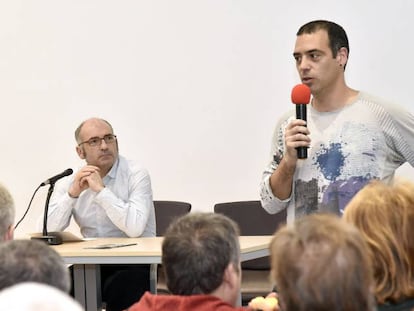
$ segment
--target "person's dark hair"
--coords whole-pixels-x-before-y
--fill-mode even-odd
[[[53,249],[42,241],[30,240],[12,240],[0,243],[0,290],[19,283],[28,282],[34,282],[46,284],[57,288],[67,293],[70,291],[70,278],[69,271],[60,255]]]
[[[344,29],[339,25],[333,22],[325,20],[316,20],[305,24],[300,27],[296,35],[299,36],[303,34],[311,34],[317,31],[321,30],[325,30],[328,35],[330,48],[332,52],[333,57],[335,58],[339,50],[343,47],[347,49],[348,55],[350,51],[348,38],[346,33]]]
[[[169,226],[164,236],[162,247],[162,263],[166,278],[167,286],[171,293],[177,295],[209,294],[219,287],[222,282],[225,270],[230,263],[232,263],[236,271],[239,271],[240,257],[239,237],[239,229],[236,223],[224,215],[212,213],[190,213],[178,219]]]
[[[372,281],[371,268],[368,255],[367,245],[357,229],[333,214],[312,214],[298,219],[293,226],[285,226],[276,233],[270,245],[272,269],[271,273],[278,290],[280,303],[284,310],[309,311],[315,310],[322,311],[369,311],[374,310],[375,304],[374,298],[371,292]]]

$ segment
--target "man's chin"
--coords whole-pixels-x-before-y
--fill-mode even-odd
[[[99,157],[99,162],[102,167],[102,165],[106,166],[110,165],[111,166],[113,165],[115,161],[115,157],[113,155],[109,155],[103,155]]]

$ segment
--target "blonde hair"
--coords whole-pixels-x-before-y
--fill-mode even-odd
[[[396,302],[407,297],[414,297],[413,267],[414,263],[414,240],[413,236],[414,220],[414,184],[404,180],[400,180],[392,185],[388,185],[380,181],[373,181],[360,190],[347,206],[344,213],[344,219],[359,228],[369,247],[369,254],[373,268],[373,273],[375,284],[375,292],[378,303],[391,302]]]

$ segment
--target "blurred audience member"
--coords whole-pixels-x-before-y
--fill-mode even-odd
[[[379,181],[373,181],[358,192],[346,207],[344,215],[345,220],[355,225],[361,232],[368,245],[375,286],[375,294],[379,310],[412,310],[414,306],[414,240],[413,236],[414,222],[414,183],[397,179],[393,185],[387,185]]]
[[[167,286],[172,295],[153,295],[148,292],[136,303],[127,310],[132,311],[148,311],[175,310],[179,311],[196,310],[212,310],[221,311],[244,310],[236,307],[239,295],[241,279],[239,236],[239,229],[235,222],[223,215],[211,213],[190,213],[180,218],[169,226],[164,236],[162,247],[162,263],[165,273]]]
[[[311,214],[297,219],[292,225],[286,226],[277,231],[270,245],[272,269],[271,273],[277,287],[280,309],[286,311],[371,311],[375,309],[375,302],[371,291],[372,277],[369,259],[365,242],[356,228],[332,214]]]
[[[4,185],[0,184],[0,241],[4,241],[13,239],[14,225],[15,211],[14,202],[12,197],[10,193]]]
[[[80,311],[84,310],[80,305],[80,304],[67,294],[51,286],[44,284],[29,282],[17,284],[1,291],[0,292],[0,309],[10,311]]]
[[[43,241],[31,240],[12,240],[0,243],[0,290],[22,282],[35,282],[47,284],[55,287],[67,293],[70,291],[70,280],[69,271],[60,255]]]

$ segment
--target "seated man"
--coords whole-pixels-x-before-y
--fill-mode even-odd
[[[190,213],[180,218],[169,226],[164,236],[162,247],[162,263],[165,273],[167,286],[172,295],[153,295],[148,292],[136,303],[127,310],[131,311],[162,310],[212,310],[223,311],[244,309],[235,307],[237,303],[240,287],[241,278],[239,237],[239,231],[237,226],[232,220],[220,214],[208,213]]]
[[[46,284],[57,288],[65,293],[69,293],[70,289],[70,278],[69,271],[60,255],[53,249],[42,241],[32,240],[12,240],[0,243],[0,290],[4,289],[19,283],[26,282],[34,282]]]
[[[336,216],[329,214],[313,214],[308,216],[304,216],[296,221],[293,226],[288,226],[281,229],[276,233],[270,245],[271,255],[272,277],[276,284],[279,297],[279,303],[281,310],[290,311],[296,310],[319,311],[370,311],[375,310],[375,302],[371,289],[373,284],[367,246],[360,233],[355,227],[346,223]]]
[[[13,198],[9,192],[4,186],[0,184],[0,241],[10,240],[13,239],[14,225],[15,210]]]
[[[62,180],[57,184],[50,201],[47,224],[49,231],[63,231],[69,226],[72,217],[79,226],[82,236],[87,238],[96,237],[146,237],[155,236],[156,228],[151,182],[148,171],[140,165],[120,155],[118,148],[118,139],[111,124],[107,121],[99,118],[91,118],[82,122],[75,131],[76,151],[80,159],[84,160],[85,164],[71,176]],[[150,265],[115,265],[107,264],[101,266],[102,297],[108,311],[118,311],[123,310],[139,299],[144,292],[150,288],[149,275]]]

